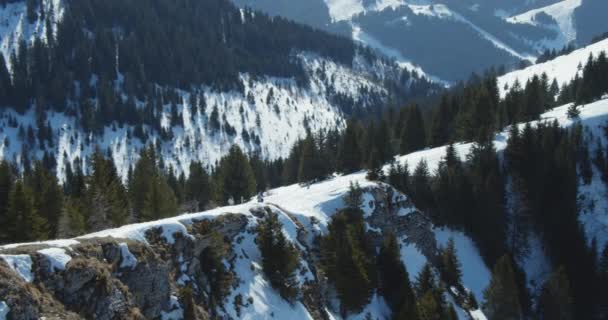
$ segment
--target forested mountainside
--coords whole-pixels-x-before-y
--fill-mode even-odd
[[[71,239],[1,246],[0,256],[0,317],[8,315],[12,319],[49,318],[150,319],[268,318],[321,319],[426,319],[430,314],[445,319],[604,319],[608,255],[606,223],[606,149],[608,145],[608,99],[583,106],[577,116],[571,114],[572,105],[561,106],[539,116],[539,121],[515,125],[485,141],[444,146],[403,156],[381,169],[334,176],[315,182],[273,189],[243,204],[103,231]]]
[[[191,1],[37,1],[7,1],[0,8],[3,59],[0,63],[2,123],[0,156],[25,170],[33,161],[43,159],[62,181],[67,167],[79,166],[87,173],[90,156],[97,148],[112,157],[123,180],[145,145],[154,144],[164,163],[178,174],[187,173],[192,162],[201,162],[210,169],[235,143],[249,153],[258,153],[262,159],[271,160],[286,156],[295,141],[305,136],[307,131],[318,132],[343,128],[346,117],[373,113],[388,103],[400,104],[411,98],[428,96],[437,86],[346,39],[254,11],[238,9],[225,0]]]
[[[445,81],[452,82],[465,79],[473,72],[480,72],[494,66],[504,65],[508,69],[516,68],[521,62],[530,63],[547,50],[559,50],[568,45],[585,46],[596,36],[608,31],[608,25],[602,15],[606,8],[605,0],[493,1],[382,0],[378,1],[344,0],[323,0],[307,1],[305,9],[298,5],[286,5],[285,0],[266,0],[262,1],[234,0],[239,6],[256,8],[275,15],[283,16],[340,34],[347,35],[396,59],[409,68],[420,70]]]
[[[0,166],[0,242],[11,243],[0,247],[0,316],[22,319],[41,317],[131,319],[148,318],[177,319],[299,317],[306,319],[427,319],[432,315],[445,319],[605,319],[608,302],[608,227],[606,216],[608,185],[608,59],[600,46],[591,46],[546,63],[547,72],[536,74],[538,66],[523,70],[523,77],[502,89],[492,72],[445,91],[427,118],[416,104],[399,110],[389,108],[373,121],[347,121],[344,130],[315,133],[310,131],[292,147],[287,158],[267,162],[234,146],[210,173],[200,162],[189,166],[189,175],[176,175],[153,144],[142,150],[134,167],[122,179],[117,170],[120,163],[97,147],[87,170],[66,165],[65,178],[60,183],[48,157],[24,171],[4,161]],[[572,78],[560,86],[549,71],[557,62]],[[581,52],[593,53],[579,69]],[[72,237],[77,238],[26,243],[30,241]],[[181,212],[203,212],[177,216]]]

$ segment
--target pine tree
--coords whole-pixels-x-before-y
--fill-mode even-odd
[[[24,242],[48,239],[49,233],[48,224],[46,220],[38,214],[35,206],[33,193],[23,182],[17,181],[14,185],[9,197],[8,208],[8,212],[9,222],[7,226],[8,233],[12,242]]]
[[[295,272],[298,266],[298,254],[293,244],[289,243],[282,231],[282,224],[279,222],[277,213],[270,213],[258,224],[258,229],[257,242],[261,253],[263,270],[266,276],[273,287],[278,290],[282,297],[292,303],[298,293],[298,289],[295,278]]]
[[[300,158],[299,164],[300,164],[298,172],[298,181],[303,182],[308,182],[320,178],[324,175],[323,165],[320,161],[320,152],[312,135],[309,133],[303,142]]]
[[[333,216],[328,228],[329,232],[321,241],[322,267],[330,282],[335,286],[340,303],[341,312],[344,317],[350,312],[359,312],[363,306],[369,302],[375,284],[374,253],[366,234],[362,210],[348,208],[337,213]]]
[[[157,220],[163,218],[174,216],[178,214],[178,207],[177,200],[173,191],[165,179],[164,175],[158,175],[150,181],[151,184],[145,195],[141,216],[144,221]]]
[[[12,241],[8,232],[9,222],[11,218],[8,214],[8,207],[9,197],[13,184],[13,179],[10,166],[6,161],[0,161],[0,227],[0,243],[4,243]]]
[[[361,147],[359,140],[357,126],[353,122],[349,122],[343,136],[338,153],[338,169],[342,172],[347,173],[351,173],[361,169],[362,159],[361,153],[362,153]]]
[[[49,236],[53,238],[56,237],[58,227],[58,223],[60,218],[63,205],[63,193],[55,174],[53,174],[46,169],[40,162],[36,162],[32,174],[28,179],[28,183],[34,194],[36,210],[47,221],[50,233]]]
[[[218,201],[225,204],[231,199],[237,203],[244,201],[248,201],[255,193],[256,189],[256,183],[254,174],[248,159],[238,146],[235,145],[230,148],[228,155],[221,160],[217,169],[216,184]]]
[[[363,203],[363,191],[358,182],[354,182],[354,184],[351,180],[348,193],[346,194],[344,198],[344,202],[347,208],[355,209],[359,209],[362,207]]]
[[[210,200],[211,195],[211,191],[210,178],[208,173],[203,167],[201,163],[197,162],[192,162],[190,165],[190,174],[186,182],[185,188],[186,200],[195,200],[198,202],[198,206],[199,210],[203,210]]]
[[[401,260],[398,242],[396,236],[391,233],[385,238],[378,257],[379,286],[378,291],[385,299],[393,311],[393,314],[398,315],[394,318],[401,319],[417,319],[415,296],[410,283],[408,273]]]
[[[539,312],[541,316],[540,319],[545,320],[553,319],[560,320],[570,320],[575,318],[573,311],[573,302],[571,297],[569,280],[565,271],[563,268],[558,268],[544,284],[539,299]]]
[[[421,296],[418,302],[418,308],[419,318],[422,320],[440,320],[442,315],[441,306],[434,295],[432,291],[428,291],[423,295]]]
[[[438,108],[435,112],[431,123],[429,141],[429,145],[432,147],[436,147],[444,145],[449,141],[450,135],[450,127],[452,114],[450,106],[449,95],[443,95],[440,103]]]
[[[521,305],[514,272],[512,267],[512,263],[510,257],[506,255],[499,259],[494,268],[491,281],[489,285],[484,291],[484,297],[485,301],[483,305],[483,311],[489,319],[519,320],[522,318]]]
[[[422,210],[431,210],[434,205],[434,201],[430,183],[430,175],[427,163],[424,159],[419,162],[412,175],[411,182],[410,191],[410,195],[415,205]]]
[[[407,109],[407,113],[401,135],[401,149],[400,147],[401,154],[406,154],[423,149],[426,143],[426,134],[424,122],[419,107],[416,105],[412,105]]]
[[[567,111],[567,115],[569,119],[574,119],[579,117],[581,110],[580,112],[579,106],[575,103],[569,106]]]
[[[441,268],[443,280],[449,285],[460,289],[462,286],[461,280],[462,274],[462,267],[458,258],[456,252],[454,241],[451,237],[448,242],[446,247],[441,251]]]

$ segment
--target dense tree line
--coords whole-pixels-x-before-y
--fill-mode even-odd
[[[189,178],[185,178],[183,173],[178,176],[166,168],[153,145],[149,145],[141,151],[139,160],[129,173],[125,182],[118,174],[113,161],[97,148],[87,164],[89,172],[85,174],[78,158],[73,165],[66,161],[65,181],[60,183],[52,169],[55,165],[38,160],[21,172],[16,165],[6,162],[0,163],[0,242],[7,243],[70,237],[93,231],[119,226],[129,223],[147,221],[173,216],[186,211],[201,210],[214,206],[247,201],[257,192],[254,171],[251,165],[254,161],[249,158],[236,146],[221,160],[215,170],[209,171],[199,163],[191,163]],[[256,165],[264,178],[271,170],[271,164],[257,160]]]

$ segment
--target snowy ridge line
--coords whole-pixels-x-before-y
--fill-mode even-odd
[[[504,98],[510,88],[514,85],[515,81],[519,81],[521,86],[524,86],[527,81],[536,75],[539,76],[545,73],[551,82],[555,78],[560,87],[569,82],[581,71],[578,68],[579,64],[584,66],[588,59],[591,53],[596,57],[602,52],[608,52],[608,39],[606,39],[590,45],[576,50],[568,54],[543,63],[530,66],[524,69],[511,72],[502,76],[497,79],[500,95]]]

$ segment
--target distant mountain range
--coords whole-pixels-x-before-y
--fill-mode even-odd
[[[517,66],[522,61],[534,62],[536,57],[546,49],[560,49],[568,44],[585,45],[594,37],[608,30],[608,20],[601,14],[608,11],[608,2],[599,0],[482,1],[474,0],[465,1],[443,0],[322,0],[300,1],[276,0],[232,0],[239,6],[256,8],[274,15],[279,15],[329,31],[349,36],[374,48],[393,58],[410,68],[424,71],[438,79],[451,82],[467,78],[471,72],[481,72],[493,66],[505,65],[508,69]]]

